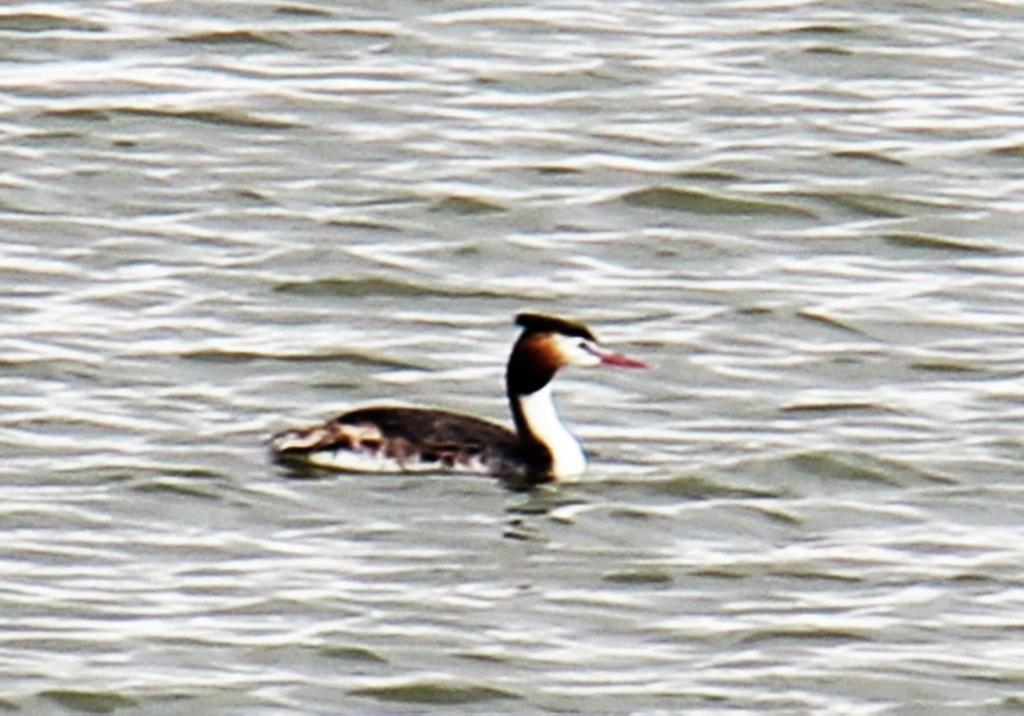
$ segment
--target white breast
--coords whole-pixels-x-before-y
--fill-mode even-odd
[[[551,391],[551,384],[531,394],[518,397],[523,416],[533,436],[544,444],[552,455],[551,475],[555,478],[565,478],[582,474],[586,467],[586,459],[580,443],[561,419]]]

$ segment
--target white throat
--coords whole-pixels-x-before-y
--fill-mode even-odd
[[[586,466],[586,459],[580,443],[561,419],[553,397],[550,383],[534,393],[517,397],[525,422],[534,438],[544,444],[551,454],[552,458],[551,475],[555,478],[572,477],[583,473]]]

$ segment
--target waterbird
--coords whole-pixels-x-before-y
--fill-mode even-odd
[[[587,468],[583,446],[562,420],[552,392],[552,380],[561,368],[569,366],[592,367],[602,365],[630,368],[646,368],[643,362],[603,348],[591,330],[582,323],[539,313],[518,313],[514,322],[522,329],[510,353],[505,374],[507,394],[515,430],[469,415],[443,410],[383,405],[355,409],[319,425],[286,430],[271,437],[270,451],[279,462],[354,472],[430,472],[483,474],[501,477],[516,485],[531,485],[578,476]]]

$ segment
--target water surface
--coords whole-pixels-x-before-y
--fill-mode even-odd
[[[686,2],[386,3],[271,2],[231,4],[196,2],[8,3],[0,12],[0,477],[0,706],[32,713],[634,712],[884,714],[1012,713],[1024,703],[1021,606],[1022,438],[1021,198],[1024,131],[1019,8],[1007,3]],[[262,444],[271,432],[374,400],[436,405],[505,420],[501,380],[515,312],[526,308],[586,319],[608,343],[652,362],[649,372],[568,373],[559,382],[562,407],[593,453],[586,480],[522,494],[483,479],[340,475],[298,480],[268,461]]]

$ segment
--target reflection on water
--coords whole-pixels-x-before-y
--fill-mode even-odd
[[[1020,707],[1018,651],[1022,437],[1019,160],[1021,155],[1019,9],[995,3],[870,7],[747,2],[498,5],[397,3],[348,7],[313,2],[228,5],[196,1],[82,7],[15,3],[0,10],[4,71],[0,76],[0,311],[2,494],[0,706],[30,712],[330,712],[358,710],[562,711],[737,710],[761,713],[957,713]],[[300,481],[268,461],[263,442],[272,431],[374,400],[434,405],[507,421],[500,381],[515,312],[529,308],[580,318],[655,366],[644,373],[568,374],[560,380],[562,408],[594,454],[584,481],[515,494],[488,480],[322,474]]]

